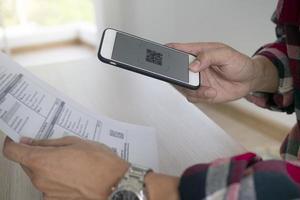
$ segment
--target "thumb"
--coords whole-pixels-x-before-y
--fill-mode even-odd
[[[21,143],[25,143],[32,146],[50,146],[54,147],[65,146],[71,145],[79,142],[81,139],[77,137],[72,136],[69,136],[65,137],[57,139],[53,139],[35,140],[27,140],[27,138],[23,138],[21,139]]]
[[[3,155],[8,159],[26,165],[26,159],[28,156],[33,150],[33,148],[27,145],[13,142],[10,138],[6,137],[5,142],[4,140]]]
[[[229,57],[231,56],[231,52],[230,49],[226,48],[218,48],[214,49],[210,49],[199,53],[196,59],[191,63],[189,68],[194,72],[199,72],[211,66],[221,66],[219,67],[226,65],[227,62]]]

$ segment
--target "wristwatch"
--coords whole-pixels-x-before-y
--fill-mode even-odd
[[[126,173],[122,179],[115,188],[112,189],[113,191],[109,198],[109,200],[147,200],[147,192],[145,186],[144,178],[146,174],[152,170],[138,166],[134,165],[131,165]]]

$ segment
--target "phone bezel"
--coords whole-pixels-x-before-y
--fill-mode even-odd
[[[166,81],[174,83],[192,89],[197,89],[200,85],[200,74],[198,73],[193,72],[189,69],[189,82],[185,82],[181,80],[175,79],[171,77],[156,73],[152,71],[146,70],[142,68],[118,61],[112,58],[112,55],[115,42],[115,39],[118,32],[138,39],[147,42],[167,48],[171,49],[171,50],[186,54],[189,58],[189,63],[193,62],[195,58],[195,56],[186,53],[154,42],[129,34],[124,32],[109,28],[108,28],[104,30],[102,37],[98,55],[99,59],[104,62],[112,65],[117,66],[146,75]]]

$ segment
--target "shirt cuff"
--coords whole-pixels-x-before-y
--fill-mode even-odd
[[[286,54],[286,46],[284,42],[280,43],[276,43],[265,46],[258,50],[255,55],[260,55],[265,57],[271,61],[277,69],[279,78],[279,85],[277,90],[275,93],[255,92],[252,93],[247,96],[246,99],[255,104],[261,107],[270,109],[271,110],[280,111],[289,113],[293,113],[294,109],[293,92],[293,79],[290,71],[289,64],[289,60]]]
[[[248,168],[250,166],[256,163],[261,160],[261,158],[252,153],[247,153],[240,155],[229,158],[222,158],[214,161],[208,164],[198,164],[191,167],[186,170],[183,174],[180,180],[179,186],[180,198],[183,200],[195,200],[209,198],[213,199],[214,195],[223,195],[222,192],[223,190],[225,197],[226,189],[229,185],[234,185],[234,183],[239,183],[243,179],[246,174],[245,172]]]

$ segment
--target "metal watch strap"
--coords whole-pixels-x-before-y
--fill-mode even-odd
[[[143,187],[145,186],[144,179],[145,175],[152,170],[148,168],[144,168],[136,165],[130,165],[129,169],[128,170],[124,176],[123,178],[118,185],[118,187],[123,184],[128,183],[128,181],[133,182],[135,182]]]

